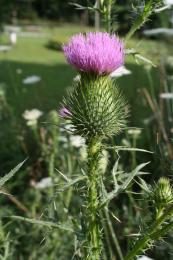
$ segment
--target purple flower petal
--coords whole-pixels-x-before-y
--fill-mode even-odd
[[[90,32],[85,35],[81,34],[72,37],[69,44],[63,46],[63,49],[68,62],[78,70],[86,72],[92,72],[99,75],[109,74],[114,71],[118,68],[122,66],[124,62],[124,46],[122,42],[115,34],[111,35],[107,33],[98,32],[94,33]]]
[[[72,114],[71,113],[67,108],[63,107],[62,107],[59,112],[60,117],[64,118],[67,117],[71,116]]]

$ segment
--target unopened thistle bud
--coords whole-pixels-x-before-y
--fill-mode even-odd
[[[169,204],[173,203],[173,192],[172,187],[168,178],[162,177],[161,177],[158,182],[154,185],[153,190],[151,196],[151,198],[153,202],[157,212],[157,215],[161,215],[160,214]]]

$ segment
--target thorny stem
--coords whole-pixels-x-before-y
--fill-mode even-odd
[[[111,31],[111,14],[112,0],[107,0],[107,8],[105,16],[106,14],[106,30],[109,34]]]
[[[152,241],[156,236],[157,233],[157,240],[162,234],[162,229],[160,229],[160,234],[158,228],[164,223],[169,216],[173,214],[173,205],[170,205],[165,212],[157,219],[156,220],[149,228],[147,233],[142,237],[138,240],[137,241],[131,251],[125,256],[124,260],[129,260],[134,259],[144,248],[145,250],[150,241]]]
[[[98,187],[99,170],[98,170],[101,145],[97,140],[91,140],[88,146],[88,181],[87,208],[87,219],[86,217],[87,225],[87,250],[86,254],[87,254],[85,259],[90,260],[98,260],[100,259],[101,249],[101,233],[99,225],[99,212],[98,214],[99,208]]]

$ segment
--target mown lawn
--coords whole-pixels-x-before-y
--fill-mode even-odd
[[[54,51],[45,47],[49,39],[53,38],[63,42],[64,37],[66,38],[80,31],[86,31],[90,29],[86,28],[82,28],[74,26],[70,26],[66,25],[55,29],[44,29],[45,37],[23,37],[19,37],[17,45],[13,49],[6,53],[0,53],[0,82],[6,83],[7,89],[7,97],[10,104],[19,116],[25,109],[29,109],[35,107],[42,109],[44,111],[57,108],[59,102],[62,98],[66,87],[70,86],[72,78],[75,74],[75,71],[71,69],[71,67],[67,65],[62,52]],[[120,80],[120,85],[125,91],[130,98],[135,95],[138,88],[143,87],[147,87],[148,83],[146,73],[143,66],[136,64],[134,59],[128,57],[127,62],[127,66],[134,74],[127,76]],[[156,61],[160,55],[166,52],[166,46],[161,43],[157,43],[156,41],[136,40],[130,42],[129,47],[134,48]],[[25,85],[21,82],[24,78],[32,75],[37,75],[42,78],[41,82],[31,85]],[[158,73],[156,68],[154,74]],[[19,70],[21,73],[17,74]]]

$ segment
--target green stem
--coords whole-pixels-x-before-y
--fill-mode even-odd
[[[101,219],[104,232],[105,239],[107,246],[106,255],[108,255],[107,259],[108,257],[108,259],[112,259],[113,255],[111,244],[111,240],[109,236],[109,232],[108,230],[107,223],[105,223],[104,217],[101,211]]]
[[[109,34],[111,31],[111,12],[112,4],[112,0],[107,0],[107,6],[105,15],[106,17],[106,30]]]
[[[98,188],[98,181],[99,173],[98,168],[100,152],[101,145],[99,141],[93,140],[92,139],[88,146],[88,184],[87,205],[87,219],[86,217],[87,225],[87,250],[86,254],[87,254],[85,259],[90,260],[98,260],[100,259],[101,249],[101,233],[99,223],[99,209]]]
[[[147,248],[147,246],[151,240],[155,237],[156,231],[157,233],[157,239],[159,239],[162,234],[161,229],[160,231],[160,235],[159,237],[159,233],[158,229],[164,222],[169,216],[173,214],[173,205],[172,205],[168,207],[164,214],[159,217],[149,228],[147,233],[142,237],[138,240],[137,241],[131,251],[125,256],[124,260],[130,260],[135,258],[142,250]]]
[[[136,168],[137,164],[136,159],[136,151],[134,151],[136,150],[132,151],[132,167],[135,168]],[[133,148],[136,148],[136,137],[133,136]]]
[[[105,211],[104,209],[105,213],[107,222],[110,232],[110,233],[112,237],[112,239],[115,245],[118,255],[120,260],[123,260],[124,259],[123,256],[120,245],[119,246],[119,242],[115,232],[112,226],[111,220],[109,214],[108,209],[105,208]]]

